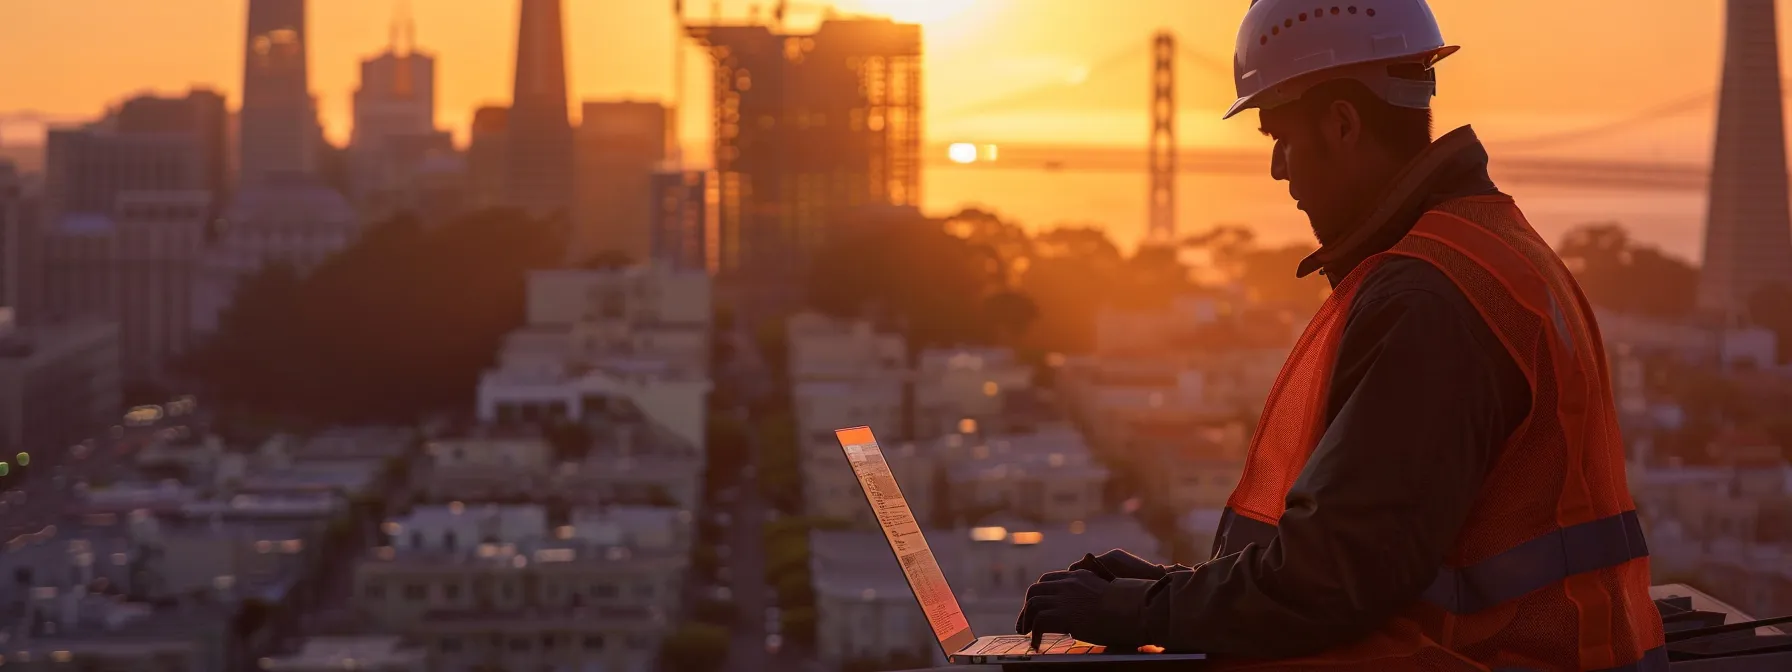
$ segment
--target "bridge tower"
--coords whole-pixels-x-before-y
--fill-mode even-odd
[[[1745,312],[1750,295],[1771,283],[1792,283],[1792,214],[1788,199],[1788,173],[1774,0],[1727,0],[1724,59],[1705,235],[1704,260],[1698,299],[1699,308],[1731,317]]]
[[[1175,129],[1176,108],[1174,67],[1176,55],[1176,40],[1173,33],[1162,29],[1153,38],[1153,68],[1151,80],[1153,99],[1151,108],[1152,122],[1149,150],[1149,217],[1146,243],[1154,245],[1174,245],[1176,236],[1176,203],[1177,145]]]

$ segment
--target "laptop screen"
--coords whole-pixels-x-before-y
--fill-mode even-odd
[[[975,640],[968,623],[895,480],[893,474],[868,426],[836,430],[836,436],[884,534],[929,624],[946,655],[956,653]]]

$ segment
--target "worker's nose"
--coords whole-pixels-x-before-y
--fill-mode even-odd
[[[1271,173],[1273,179],[1280,181],[1288,180],[1287,159],[1287,143],[1283,140],[1277,140],[1272,151]]]

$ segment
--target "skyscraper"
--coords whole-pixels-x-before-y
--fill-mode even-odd
[[[655,172],[666,158],[668,108],[655,102],[586,102],[576,136],[577,210],[571,248],[574,262],[583,261],[600,252],[619,252],[640,263],[651,256],[653,214],[645,194],[650,192]]]
[[[408,17],[395,19],[388,50],[361,63],[361,86],[354,94],[354,127],[349,149],[349,166],[354,199],[364,212],[378,218],[399,210],[417,210],[422,206],[417,174],[426,160],[454,154],[451,134],[435,127],[435,58],[415,48],[414,26]]]
[[[118,133],[134,136],[159,135],[190,138],[196,144],[200,154],[201,188],[211,191],[214,201],[207,218],[216,217],[229,195],[228,114],[224,97],[211,89],[195,88],[182,97],[163,97],[144,95],[127,100],[112,113],[112,123]]]
[[[1727,0],[1724,62],[1709,199],[1699,305],[1703,310],[1734,315],[1746,311],[1750,295],[1766,285],[1783,282],[1792,288],[1792,213],[1788,201],[1788,175],[1774,0]]]
[[[315,169],[321,136],[315,104],[308,87],[306,0],[249,0],[240,135],[240,183],[246,186],[256,184],[277,173],[310,173]]]
[[[825,20],[813,34],[785,34],[761,25],[693,26],[690,34],[711,49],[715,62],[715,161],[720,189],[717,238],[720,272],[740,275],[750,284],[768,283],[772,301],[787,302],[805,270],[807,258],[863,206],[913,206],[920,202],[921,78],[921,28],[882,19]]]
[[[125,375],[132,380],[155,380],[168,358],[188,347],[190,301],[207,224],[212,221],[217,204],[208,182],[218,176],[208,172],[206,134],[180,130],[188,115],[179,106],[151,100],[115,111],[109,119],[85,128],[53,130],[49,133],[46,164],[46,226],[42,234],[43,277],[41,307],[53,319],[95,318],[115,324]],[[134,132],[121,131],[128,119]]]
[[[23,183],[14,163],[0,158],[0,308],[15,310],[19,308],[21,293],[19,284],[23,274],[21,270],[20,237],[23,220]],[[7,315],[5,319],[11,319],[12,315]]]
[[[508,145],[510,109],[502,106],[487,106],[476,109],[472,123],[466,159],[469,206],[477,209],[501,206],[506,202],[506,182],[509,168]]]
[[[507,204],[540,216],[571,215],[575,177],[573,134],[568,117],[567,74],[565,64],[562,0],[521,0],[513,100],[509,115],[505,183]]]

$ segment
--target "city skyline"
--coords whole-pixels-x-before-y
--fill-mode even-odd
[[[1477,121],[1483,128],[1520,134],[1612,120],[1682,94],[1716,89],[1722,20],[1720,5],[1662,8],[1628,5],[1614,15],[1611,2],[1555,7],[1537,0],[1520,0],[1497,8],[1442,2],[1436,10],[1454,40],[1472,47],[1445,69],[1439,122]],[[966,109],[1016,91],[1085,76],[1105,57],[1142,43],[1159,26],[1177,31],[1184,45],[1221,56],[1228,50],[1237,8],[1217,3],[1193,8],[1164,0],[1129,0],[1107,9],[1102,29],[1085,34],[1069,0],[1039,0],[1023,9],[1011,0],[837,0],[829,4],[848,12],[883,13],[922,21],[927,37],[927,60],[960,63],[928,81],[928,127],[933,137],[992,135],[1009,142],[1051,136],[1084,142],[1137,142],[1146,127],[1144,72],[1110,85],[1127,95],[1096,106],[1080,103],[1074,89],[1059,97],[996,115],[964,113]],[[61,117],[85,115],[140,88],[173,89],[196,83],[218,86],[238,104],[240,75],[221,49],[230,44],[215,29],[240,30],[243,3],[236,0],[178,0],[189,23],[152,32],[135,28],[157,22],[138,8],[109,8],[97,22],[88,0],[0,9],[17,19],[5,25],[38,24],[54,35],[58,25],[88,25],[109,39],[101,49],[139,51],[142,57],[124,67],[93,56],[94,45],[62,45],[0,29],[0,58],[36,57],[55,66],[0,75],[0,89],[16,93],[0,110],[35,109]],[[567,3],[571,115],[583,99],[671,100],[670,8],[658,3],[602,3]],[[415,12],[424,48],[443,56],[440,125],[449,128],[463,144],[476,106],[509,99],[514,45],[514,10],[501,3],[420,3]],[[312,6],[311,86],[330,141],[340,144],[348,138],[355,62],[381,49],[394,3],[320,2]],[[1216,119],[1228,93],[1223,78],[1189,71],[1181,84],[1184,144],[1246,144],[1252,137]],[[1703,110],[1655,124],[1664,130],[1704,129],[1695,145],[1638,141],[1635,133],[1618,143],[1691,156],[1706,154],[1712,110]],[[683,115],[681,130],[686,146],[700,146],[709,126],[699,115]],[[1546,95],[1560,113],[1545,115],[1521,112],[1537,95]],[[1557,19],[1514,31],[1513,20],[1548,10]],[[685,78],[692,106],[708,94],[701,74]],[[722,2],[726,17],[745,19],[746,0]],[[1550,75],[1568,61],[1583,75],[1570,83]],[[791,21],[800,27],[815,22],[814,11],[800,4]],[[687,17],[705,21],[709,3],[690,2]],[[1670,38],[1679,48],[1669,55],[1648,46]],[[67,88],[68,77],[45,77],[41,72],[65,73],[88,85]],[[691,74],[704,70],[703,58],[689,58]],[[1574,27],[1592,23],[1603,29],[1591,35]],[[986,35],[993,24],[1007,29]]]

